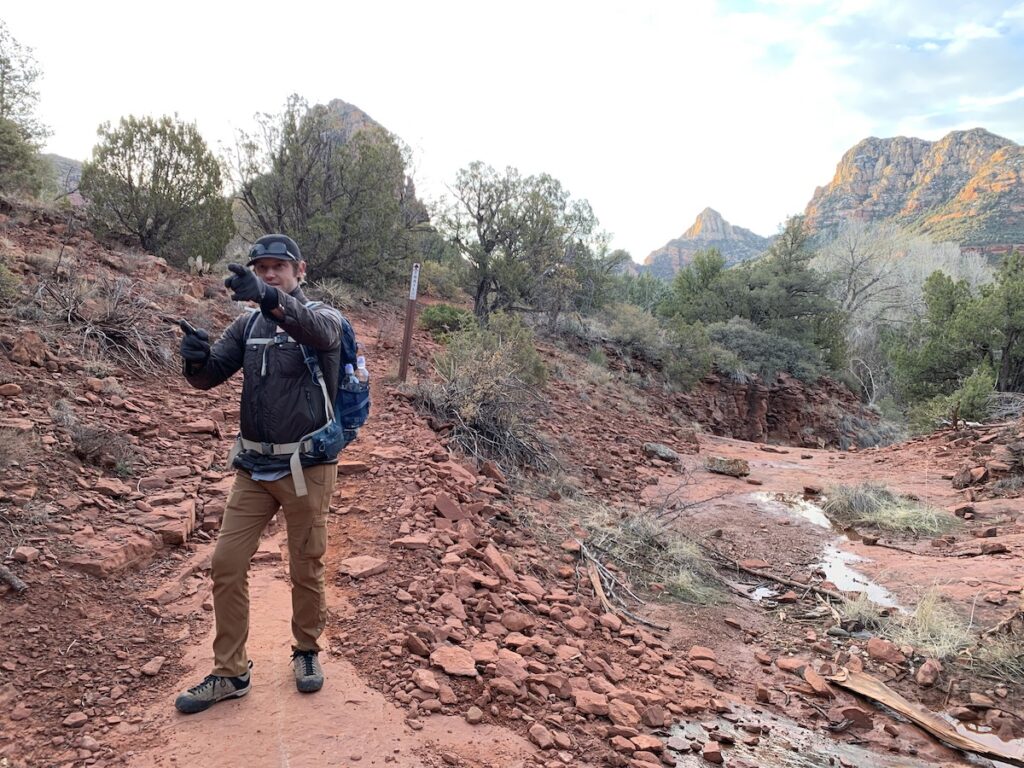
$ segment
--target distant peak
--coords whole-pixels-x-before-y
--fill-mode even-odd
[[[719,213],[710,207],[706,207],[697,217],[693,224],[682,236],[686,238],[720,239],[732,234],[732,228]]]

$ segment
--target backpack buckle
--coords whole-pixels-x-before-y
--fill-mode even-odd
[[[274,444],[267,442],[261,442],[260,452],[265,455],[274,455]]]

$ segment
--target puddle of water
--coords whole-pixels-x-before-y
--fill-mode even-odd
[[[788,497],[782,494],[776,494],[761,492],[750,495],[761,505],[780,513],[799,516],[818,526],[829,530],[833,529],[832,523],[819,506],[801,497]]]
[[[826,546],[821,559],[814,567],[824,573],[826,579],[836,585],[839,590],[846,592],[864,592],[870,600],[883,607],[900,608],[891,592],[851,567],[851,563],[861,562],[864,558],[842,550],[839,545],[852,539],[856,540],[860,538],[856,531],[850,529],[837,536],[834,542]],[[774,512],[802,518],[821,528],[831,531],[836,531],[832,523],[817,504],[804,498],[761,492],[750,495],[762,506]],[[769,591],[757,597],[759,590],[755,590],[754,600],[775,596]]]
[[[840,765],[880,768],[924,768],[933,764],[915,758],[873,751],[832,738],[823,732],[808,730],[787,718],[757,714],[747,708],[735,707],[733,712],[740,717],[736,726],[723,719],[711,720],[702,717],[701,722],[714,722],[720,731],[734,738],[734,743],[723,748],[726,765],[753,765],[762,768],[836,768]],[[678,724],[672,728],[672,735],[693,742],[704,743],[707,739],[707,731],[701,723]],[[707,764],[696,752],[674,753],[677,758],[676,767],[706,768]],[[743,724],[764,725],[768,731],[757,737],[758,744],[746,744],[743,739],[749,739],[750,733],[743,728]]]
[[[851,567],[851,563],[863,561],[858,555],[844,551],[833,545],[828,545],[823,552],[822,561],[817,567],[824,573],[826,579],[836,585],[839,590],[845,592],[864,592],[871,601],[882,607],[899,608],[898,603],[890,591],[869,579]]]
[[[998,737],[994,731],[987,725],[974,723],[962,723],[946,716],[947,721],[959,733],[964,736],[970,738],[992,750],[1011,755],[1019,760],[1024,761],[1024,739],[1016,739],[1005,741]],[[1012,768],[1011,764],[997,760],[991,760],[992,764],[998,768]]]

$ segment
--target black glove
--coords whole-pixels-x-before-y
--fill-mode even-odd
[[[247,301],[260,302],[266,294],[268,286],[251,271],[241,265],[232,263],[228,265],[228,269],[232,274],[224,280],[225,287],[232,291],[231,300],[236,301]]]
[[[204,364],[210,355],[211,346],[209,342],[209,333],[204,329],[197,329],[195,333],[187,334],[182,338],[180,346],[180,354],[183,359],[193,366],[200,367]]]
[[[277,289],[269,286],[248,269],[238,264],[229,264],[228,269],[233,274],[224,280],[226,288],[233,291],[231,299],[235,301],[251,301],[259,303],[263,313],[268,314],[279,305],[279,295]]]

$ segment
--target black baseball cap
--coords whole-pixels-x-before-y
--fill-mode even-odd
[[[274,258],[288,261],[301,262],[302,258],[301,252],[296,242],[291,238],[282,234],[269,234],[258,239],[251,247],[249,253],[249,261],[247,266],[251,266],[256,260],[263,258]]]

